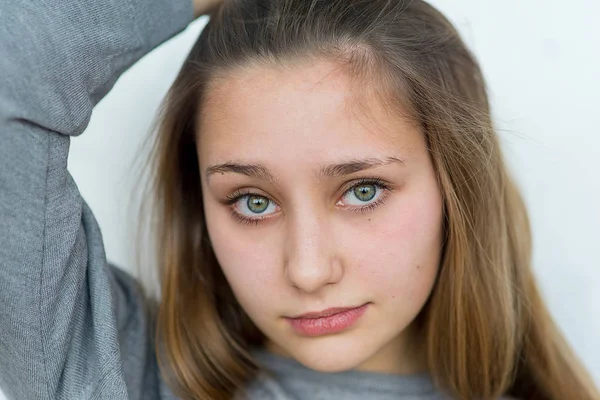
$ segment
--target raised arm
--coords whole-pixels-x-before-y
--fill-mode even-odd
[[[66,168],[70,137],[81,134],[87,126],[94,106],[110,89],[123,71],[156,46],[180,31],[193,19],[193,0],[12,0],[0,2],[0,386],[11,399],[142,399],[143,365],[147,360],[144,326],[137,295],[130,279],[107,264],[99,228]]]

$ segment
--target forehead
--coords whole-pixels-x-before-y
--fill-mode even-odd
[[[282,107],[288,109],[292,107],[297,109],[297,113],[310,113],[317,114],[315,109],[322,110],[322,105],[326,104],[329,111],[343,112],[352,97],[354,92],[349,75],[342,67],[326,60],[312,60],[296,64],[254,63],[217,74],[210,80],[201,109],[203,119],[217,119],[221,117],[230,117],[233,112],[252,114],[267,112]]]
[[[292,147],[298,152],[314,152],[324,148],[341,152],[348,148],[348,157],[355,157],[357,147],[375,152],[389,150],[390,146],[400,147],[406,150],[414,146],[420,139],[419,129],[402,109],[391,110],[381,100],[374,87],[370,87],[367,82],[356,80],[351,74],[349,69],[328,60],[312,60],[289,65],[255,64],[221,74],[211,81],[200,110],[198,130],[200,148],[203,158],[219,155],[236,159],[244,155],[266,155]]]

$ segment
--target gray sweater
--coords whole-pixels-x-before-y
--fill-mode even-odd
[[[85,130],[94,107],[111,88],[122,72],[155,47],[184,29],[192,19],[192,0],[1,0],[0,5],[0,386],[9,399],[28,400],[75,399],[146,400],[171,400],[176,398],[161,380],[151,342],[145,304],[137,285],[131,277],[106,261],[100,228],[67,169],[70,137],[79,135]],[[251,399],[442,399],[427,376],[404,377],[356,372],[324,374],[308,370],[296,362],[259,351],[256,356],[265,367],[275,372],[274,377],[259,376],[248,388]]]

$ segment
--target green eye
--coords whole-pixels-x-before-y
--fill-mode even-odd
[[[364,184],[356,186],[353,190],[354,194],[358,200],[366,202],[371,200],[375,197],[377,190],[376,186],[372,184]]]
[[[247,206],[250,211],[257,214],[262,213],[267,209],[269,205],[269,201],[267,198],[260,196],[248,196],[247,202]]]

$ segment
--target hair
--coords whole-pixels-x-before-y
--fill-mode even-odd
[[[196,142],[199,113],[211,82],[250,65],[292,65],[299,60],[324,57],[347,67],[356,78],[372,80],[391,110],[407,107],[423,132],[443,196],[445,241],[438,274],[432,294],[418,316],[430,375],[440,389],[457,399],[493,399],[503,394],[520,399],[600,400],[597,389],[554,323],[535,282],[531,264],[531,234],[525,206],[503,160],[498,138],[494,129],[483,76],[477,62],[450,22],[427,2],[419,0],[226,0],[215,12],[186,59],[163,104],[151,156],[151,196],[160,289],[156,319],[156,350],[161,372],[175,393],[184,399],[230,399],[260,371],[247,350],[252,346],[260,346],[264,338],[237,302],[213,254],[205,223]]]

